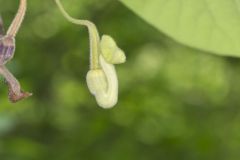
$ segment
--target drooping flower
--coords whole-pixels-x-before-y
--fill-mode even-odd
[[[25,1],[27,0],[20,0],[19,9],[6,34],[4,32],[3,21],[0,15],[0,73],[4,78],[8,86],[9,94],[9,98],[11,102],[16,102],[32,95],[31,93],[25,92],[21,90],[21,87],[18,81],[11,73],[7,68],[5,65],[13,58],[15,51],[15,37],[20,27],[25,15],[27,2]]]

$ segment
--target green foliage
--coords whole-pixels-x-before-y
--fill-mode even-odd
[[[112,35],[127,55],[127,63],[117,67],[119,78],[119,104],[111,110],[102,110],[96,103],[95,99],[88,91],[86,81],[86,74],[89,68],[89,42],[86,28],[70,24],[62,16],[53,1],[29,1],[29,8],[24,22],[17,37],[17,46],[15,58],[8,64],[9,68],[19,80],[25,89],[34,93],[33,97],[12,105],[7,98],[7,87],[2,81],[0,85],[0,160],[134,160],[240,160],[240,135],[240,98],[240,59],[217,56],[206,52],[187,47],[176,42],[167,37],[135,15],[118,1],[100,0],[62,0],[67,10],[75,17],[90,19],[95,22],[102,34]],[[17,1],[0,0],[0,10],[7,27],[14,16],[17,6]]]
[[[148,22],[160,30],[176,40],[186,45],[215,53],[217,54],[229,56],[240,56],[240,15],[239,17],[240,1],[238,0],[186,0],[182,1],[178,0],[147,0],[149,1],[141,0],[120,0],[140,16]]]

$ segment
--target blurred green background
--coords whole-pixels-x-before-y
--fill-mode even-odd
[[[113,36],[120,47],[124,49],[127,55],[127,63],[116,66],[120,83],[119,102],[116,107],[110,110],[105,110],[98,107],[93,96],[88,91],[85,79],[89,66],[89,46],[87,28],[74,25],[65,20],[53,1],[29,1],[26,18],[17,37],[17,46],[15,57],[8,65],[9,69],[14,73],[25,90],[33,92],[34,96],[13,105],[7,100],[7,88],[1,77],[0,92],[0,160],[7,160],[160,160],[240,160],[240,97],[240,60],[236,58],[220,57],[187,47],[175,42],[142,20],[118,1],[114,0],[62,0],[66,9],[72,16],[92,20],[98,27],[101,34],[105,33]],[[12,1],[0,0],[0,11],[5,23],[5,29],[9,25],[17,10],[18,1]]]

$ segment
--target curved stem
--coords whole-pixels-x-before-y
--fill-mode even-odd
[[[14,37],[15,37],[21,25],[25,15],[27,6],[27,1],[25,0],[20,0],[19,8],[16,15],[9,28],[7,32],[7,35]]]
[[[96,26],[91,22],[87,20],[76,19],[72,17],[66,12],[61,3],[60,0],[55,0],[55,1],[63,15],[66,19],[72,23],[80,25],[83,25],[87,27],[89,32],[90,48],[90,69],[96,69],[100,68],[99,63],[99,56],[100,48],[99,50],[100,39]]]

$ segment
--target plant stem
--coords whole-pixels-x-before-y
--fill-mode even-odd
[[[7,32],[7,35],[14,37],[15,37],[21,25],[25,15],[27,6],[27,1],[25,0],[20,0],[19,8],[15,17],[9,28]]]
[[[96,27],[93,23],[87,20],[76,19],[72,17],[66,12],[61,3],[60,0],[55,0],[60,10],[65,18],[72,23],[80,25],[83,25],[87,27],[89,32],[90,48],[90,69],[98,69],[100,68],[99,61],[100,43],[100,39],[97,28]]]

